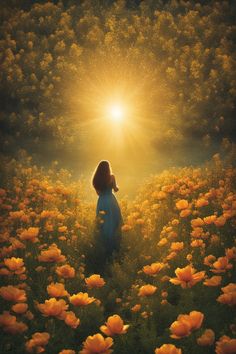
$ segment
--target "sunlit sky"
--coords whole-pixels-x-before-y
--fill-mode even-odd
[[[156,152],[151,145],[152,138],[160,127],[157,117],[158,112],[153,115],[147,109],[149,93],[148,87],[151,83],[145,77],[141,77],[137,66],[133,65],[129,66],[127,62],[118,65],[115,61],[107,63],[104,61],[95,66],[91,63],[84,78],[76,83],[73,89],[73,96],[70,89],[70,105],[74,107],[73,118],[79,121],[78,129],[80,133],[78,140],[78,144],[80,148],[80,155],[79,157],[82,173],[88,180],[100,160],[109,160],[120,187],[119,195],[133,194],[139,183],[141,184],[144,177],[148,175],[151,171],[155,171],[158,162]],[[79,98],[76,92],[80,93]]]

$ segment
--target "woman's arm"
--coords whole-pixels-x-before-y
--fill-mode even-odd
[[[115,176],[113,175],[111,175],[112,184],[112,188],[113,188],[115,192],[119,191],[119,187],[117,186]]]

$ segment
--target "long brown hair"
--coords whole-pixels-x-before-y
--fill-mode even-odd
[[[105,160],[101,160],[96,168],[92,179],[92,184],[95,189],[99,191],[103,191],[104,190],[110,185],[111,181],[111,172],[112,174],[111,167],[109,161]]]

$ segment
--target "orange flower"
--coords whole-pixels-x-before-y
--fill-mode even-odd
[[[49,333],[45,332],[37,332],[33,334],[31,339],[25,343],[26,349],[26,351],[32,353],[36,352],[39,353],[45,351],[44,348],[47,344],[49,340],[50,336]]]
[[[59,226],[58,229],[59,232],[66,232],[67,230],[67,226]]]
[[[4,327],[3,329],[6,333],[13,334],[20,334],[26,331],[27,329],[28,331],[28,327],[25,323],[21,322],[17,322],[17,321],[11,325]]]
[[[157,245],[161,247],[167,244],[168,241],[167,238],[163,237],[165,238],[163,238],[159,241]]]
[[[200,198],[195,202],[195,206],[198,208],[205,206],[209,204],[208,200],[204,198]]]
[[[214,224],[218,227],[224,226],[227,220],[224,216],[221,216],[217,218],[214,222]]]
[[[226,270],[230,269],[234,266],[231,264],[230,264],[227,257],[220,257],[213,263],[213,267],[216,269],[212,269],[210,270],[214,273],[222,273],[226,272]]]
[[[206,286],[214,287],[215,286],[219,286],[221,284],[222,278],[221,276],[212,276],[212,277],[205,280],[203,284]]]
[[[52,297],[60,297],[67,296],[69,295],[67,291],[65,290],[64,285],[63,283],[52,283],[47,286],[47,290],[48,294]]]
[[[177,278],[171,278],[169,281],[174,284],[177,285],[181,285],[182,288],[189,288],[191,287],[203,279],[205,275],[205,271],[200,271],[202,272],[194,273],[197,271],[189,265],[183,268],[177,268],[175,271],[176,276],[177,274]]]
[[[155,354],[182,354],[182,350],[178,348],[176,348],[176,346],[172,344],[165,344],[160,347],[155,349]]]
[[[215,350],[216,354],[234,354],[236,351],[236,339],[231,339],[231,338],[227,336],[223,336],[221,337],[220,337],[219,341],[216,342],[216,348]]]
[[[10,258],[4,259],[4,262],[6,266],[7,266],[10,271],[16,274],[20,274],[24,273],[25,269],[24,264],[24,262],[22,258],[17,258],[14,257]]]
[[[231,247],[233,248],[229,248],[225,250],[225,254],[226,256],[229,260],[234,259],[236,260],[236,247]]]
[[[9,312],[10,311],[4,311],[3,314],[0,315],[0,326],[5,327],[10,326],[14,324],[15,324],[16,320],[16,317],[11,315]]]
[[[73,350],[67,349],[65,349],[61,351],[60,350],[59,354],[75,354],[77,353]]]
[[[64,278],[74,278],[75,276],[75,269],[69,265],[67,263],[66,265],[60,266],[56,268],[56,273],[60,276]]]
[[[204,217],[203,220],[206,225],[208,225],[214,223],[215,219],[216,221],[217,216],[215,215],[209,215],[211,216]]]
[[[177,339],[179,339],[183,337],[188,336],[191,334],[191,328],[190,323],[189,323],[186,321],[175,321],[171,324],[170,329],[170,330],[172,333],[171,337]]]
[[[156,198],[159,200],[162,200],[166,198],[167,196],[167,194],[165,192],[161,191],[157,192]]]
[[[92,274],[94,275],[89,276],[91,277],[85,278],[85,280],[87,287],[92,288],[99,288],[103,286],[104,286],[105,282],[103,278],[98,274]]]
[[[191,220],[191,224],[192,228],[200,227],[204,225],[204,221],[200,218],[195,219]]]
[[[141,287],[139,290],[138,296],[150,296],[154,294],[157,289],[157,287],[149,284],[142,286]]]
[[[211,264],[215,261],[216,257],[212,255],[209,255],[205,257],[204,260],[204,265],[211,266],[213,265]]]
[[[190,209],[185,209],[180,212],[180,217],[183,218],[187,217],[188,216],[192,213]]]
[[[197,344],[201,346],[210,346],[214,343],[215,339],[215,335],[214,331],[213,331],[210,329],[206,329],[204,333],[198,338],[197,339]]]
[[[159,270],[162,270],[163,269],[165,265],[162,263],[156,262],[154,263],[150,264],[152,265],[147,265],[143,267],[143,272],[146,274],[151,275],[155,275],[161,271]]]
[[[188,316],[189,316],[189,319],[191,323],[191,330],[199,329],[201,327],[203,319],[204,319],[204,314],[198,311],[191,311]],[[177,318],[178,320],[180,319],[182,315],[181,315]]]
[[[205,244],[203,240],[201,239],[197,239],[199,240],[193,240],[190,245],[192,245],[190,246],[194,248],[196,247],[200,247],[205,248]]]
[[[123,224],[125,225],[122,225],[122,231],[126,232],[127,231],[131,230],[133,228],[129,225],[127,224]]]
[[[231,306],[236,305],[236,284],[234,283],[229,283],[228,285],[220,289],[222,290],[224,294],[220,295],[217,299],[218,302],[229,305]]]
[[[20,233],[19,238],[22,240],[28,240],[34,243],[38,241],[38,237],[37,237],[39,233],[39,227],[29,227],[29,228],[24,230]]]
[[[176,203],[176,207],[178,210],[187,209],[189,205],[188,201],[184,199],[182,199],[177,202]]]
[[[203,228],[199,227],[197,227],[193,229],[194,230],[190,232],[192,233],[190,233],[192,237],[198,238],[203,237]]]
[[[131,309],[132,312],[136,312],[140,311],[141,307],[141,304],[138,304],[134,305]]]
[[[4,286],[0,288],[0,294],[4,299],[8,301],[19,302],[25,302],[26,300],[26,295],[25,291],[13,286],[10,285],[5,287]]]
[[[85,306],[95,301],[95,299],[94,297],[90,297],[89,298],[88,293],[84,293],[80,292],[77,294],[71,295],[69,299],[71,303],[75,306]]]
[[[177,219],[173,219],[171,222],[172,225],[174,226],[179,224],[181,222]]]
[[[28,308],[28,304],[24,303],[18,303],[14,305],[11,308],[11,310],[18,314],[21,314],[26,312]]]
[[[38,304],[37,306],[40,312],[45,316],[54,316],[58,318],[62,318],[64,314],[68,307],[68,305],[63,299],[57,300],[55,299],[57,298],[50,298],[49,300],[45,300],[45,303],[41,304]]]
[[[71,311],[67,311],[66,313],[65,311],[65,316],[64,321],[67,325],[74,329],[78,327],[80,323],[80,319],[76,317],[75,313]]]
[[[114,315],[109,317],[106,323],[106,324],[101,326],[100,329],[103,333],[109,336],[112,336],[116,334],[122,334],[126,333],[128,328],[129,328],[129,325],[124,325],[122,318],[118,315]]]
[[[184,247],[184,242],[172,242],[171,245],[171,247],[170,247],[172,251],[181,251]]]
[[[110,349],[113,344],[113,339],[110,337],[105,338],[99,333],[96,334],[91,336],[88,336],[86,340],[86,341],[83,342],[83,349],[78,353],[81,354],[109,354],[114,350]]]
[[[170,328],[170,329],[172,333],[171,337],[174,338],[179,339],[186,336],[190,335],[192,330],[195,330],[200,328],[202,324],[202,322],[204,318],[204,314],[200,312],[196,311],[192,311],[188,314],[190,315],[184,314],[182,314],[177,317],[177,321],[173,322]]]
[[[61,254],[61,250],[59,249],[55,243],[51,244],[47,250],[42,250],[40,255],[38,256],[38,260],[42,262],[62,262],[66,260],[65,256]]]

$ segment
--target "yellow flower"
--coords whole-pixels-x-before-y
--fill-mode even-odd
[[[151,275],[155,275],[161,271],[159,270],[162,270],[163,269],[165,265],[162,263],[156,262],[154,263],[150,264],[152,265],[147,265],[143,267],[143,272],[146,274]]]
[[[189,265],[183,268],[177,268],[175,271],[176,276],[177,274],[177,278],[171,278],[169,281],[174,284],[177,285],[181,285],[182,288],[189,288],[191,287],[203,279],[205,275],[205,271],[200,271],[202,272],[194,273],[197,271],[191,266]]]
[[[103,286],[104,286],[105,282],[103,278],[98,274],[94,274],[89,277],[84,279],[88,288],[99,288]]]
[[[5,300],[9,301],[18,302],[25,302],[26,300],[26,295],[25,291],[11,285],[9,285],[4,287],[4,286],[0,288],[0,296],[2,296]]]
[[[38,304],[37,306],[40,312],[45,316],[54,316],[58,318],[60,318],[64,316],[64,312],[67,310],[68,306],[68,305],[63,299],[57,300],[55,299],[57,298],[50,298],[49,300],[45,300],[45,303],[41,304]]]
[[[83,354],[108,354],[112,353],[112,351],[114,350],[110,349],[113,344],[113,339],[110,337],[105,338],[99,333],[96,334],[91,336],[88,336],[86,340],[86,341],[83,342],[83,349],[78,353]]]
[[[69,299],[71,303],[75,306],[85,306],[95,301],[95,299],[94,297],[90,297],[89,298],[88,293],[84,293],[80,292],[79,293],[72,295]]]
[[[75,276],[75,269],[69,265],[67,263],[66,265],[60,266],[56,268],[56,273],[60,276],[64,278],[74,278]]]
[[[101,326],[100,329],[103,333],[109,336],[112,336],[116,334],[122,334],[126,333],[128,328],[129,328],[129,325],[124,325],[123,321],[119,315],[114,315],[109,317],[106,323],[106,324]]]
[[[47,250],[42,250],[40,255],[38,256],[38,260],[42,262],[62,262],[66,260],[65,256],[61,254],[61,250],[59,249],[55,243],[51,244]]]
[[[221,284],[222,278],[221,276],[212,276],[212,277],[205,280],[203,284],[206,286],[214,287],[215,286],[219,286]]]
[[[48,294],[52,297],[60,297],[67,296],[69,295],[67,291],[65,290],[64,285],[63,283],[52,283],[47,286],[47,290]]]
[[[176,346],[172,344],[165,344],[160,347],[161,348],[156,348],[155,350],[155,354],[182,354],[182,350],[178,348],[176,348]]]
[[[220,337],[219,341],[216,342],[216,348],[215,350],[216,354],[234,354],[236,351],[236,339],[231,339],[231,338],[227,336],[223,336],[221,337]]]
[[[210,329],[206,329],[204,333],[198,338],[197,339],[197,344],[201,346],[210,346],[214,343],[215,339],[215,335],[214,331],[213,331]]]
[[[138,296],[150,296],[154,294],[157,289],[157,287],[149,284],[142,286],[141,287],[139,290]]]

